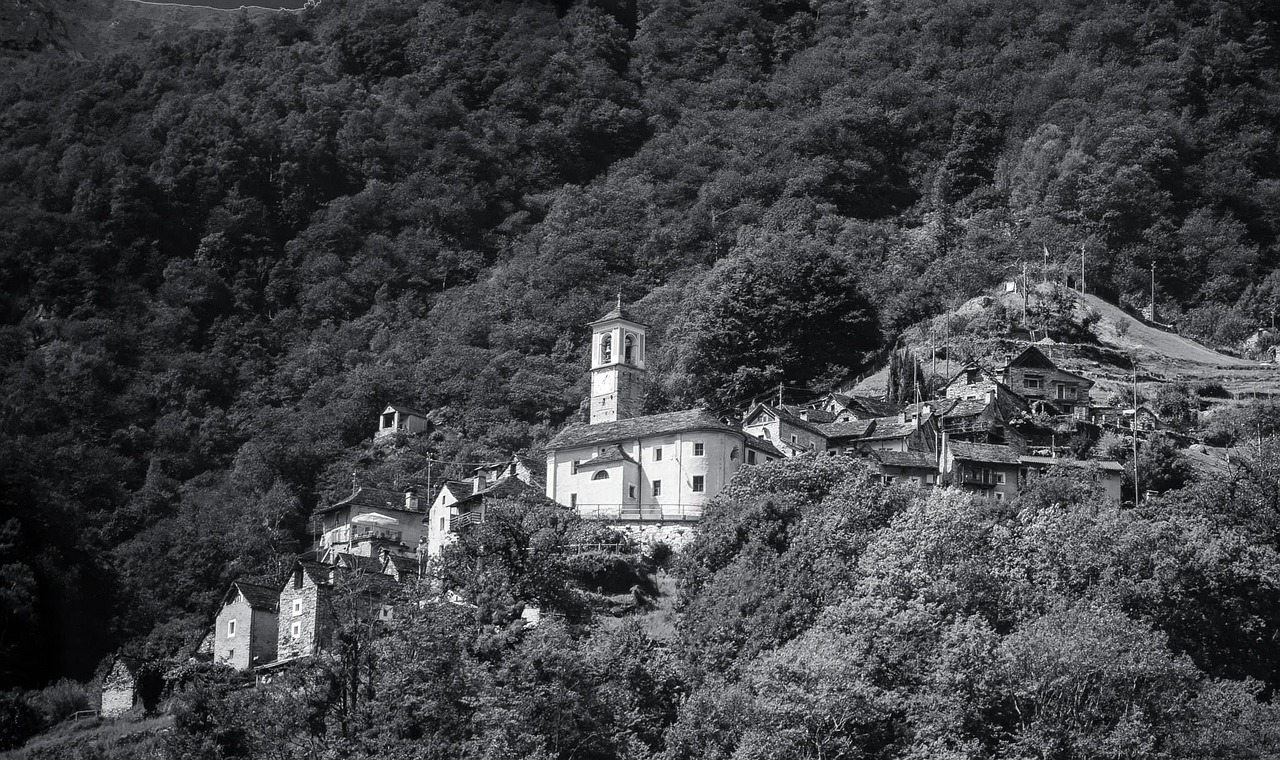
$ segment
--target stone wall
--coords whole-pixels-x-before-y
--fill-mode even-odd
[[[100,711],[101,717],[112,718],[123,716],[132,710],[135,703],[136,685],[134,676],[123,660],[117,660],[112,670],[103,683]]]
[[[670,547],[673,551],[678,552],[685,548],[693,539],[697,530],[696,523],[640,523],[624,522],[610,525],[626,535],[640,547],[646,547],[661,543]]]
[[[298,569],[281,590],[278,611],[278,630],[277,655],[279,659],[313,655],[322,641],[324,633],[324,616],[328,613],[324,608],[328,598],[327,589],[320,589],[307,572]]]

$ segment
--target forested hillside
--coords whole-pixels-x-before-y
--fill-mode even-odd
[[[1084,245],[1090,290],[1124,302],[1149,287],[1150,263],[1159,264],[1162,309],[1216,342],[1237,341],[1276,307],[1280,224],[1280,35],[1269,2],[992,0],[813,2],[468,3],[439,0],[326,0],[308,11],[76,61],[41,55],[12,68],[0,87],[0,687],[87,674],[117,644],[165,656],[194,643],[232,576],[274,571],[277,558],[306,547],[309,510],[348,490],[355,469],[391,481],[436,460],[473,461],[536,448],[579,409],[586,365],[583,326],[620,294],[652,329],[650,409],[705,402],[723,409],[777,383],[822,386],[859,370],[904,328],[974,294],[1049,250],[1051,266],[1074,272]],[[366,447],[378,410],[389,400],[433,410],[436,432],[393,462]],[[1070,602],[1046,626],[1081,626]],[[1161,661],[1162,676],[1185,683],[1182,661]]]

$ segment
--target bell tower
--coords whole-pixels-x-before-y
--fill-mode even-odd
[[[617,304],[608,314],[590,324],[592,331],[591,354],[591,389],[590,424],[610,422],[639,416],[642,402],[642,382],[645,371],[645,333],[647,326],[633,319],[623,307],[620,295]]]

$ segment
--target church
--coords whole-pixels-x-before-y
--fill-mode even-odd
[[[546,496],[590,519],[646,522],[695,521],[701,518],[704,505],[722,489],[744,464],[779,459],[782,455],[771,443],[753,437],[702,408],[642,416],[647,327],[627,312],[619,301],[613,310],[591,324],[591,395],[588,422],[571,425],[554,437],[547,447]]]

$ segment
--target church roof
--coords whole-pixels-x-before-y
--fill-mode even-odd
[[[590,425],[581,423],[570,426],[555,436],[547,446],[551,450],[596,444],[624,441],[691,430],[712,430],[737,433],[741,436],[741,431],[724,423],[705,409],[691,409]]]
[[[636,319],[632,313],[622,306],[620,299],[615,307],[602,317],[590,323],[592,326],[606,322],[619,319],[627,321],[642,327],[647,327],[649,326]]]

